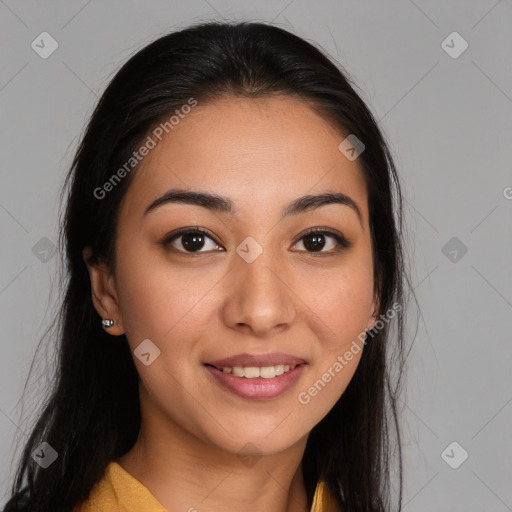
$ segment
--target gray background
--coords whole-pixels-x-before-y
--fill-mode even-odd
[[[1,260],[0,303],[2,333],[0,365],[0,492],[5,492],[14,472],[13,453],[18,454],[42,398],[45,380],[30,379],[30,397],[22,409],[21,393],[40,336],[51,319],[58,292],[55,286],[59,259],[51,251],[57,232],[58,192],[87,117],[107,82],[128,55],[160,35],[200,20],[223,19],[272,21],[321,46],[351,73],[391,143],[406,195],[407,244],[412,280],[421,310],[416,338],[409,361],[403,417],[406,511],[512,511],[512,381],[511,376],[512,274],[510,269],[512,234],[512,1],[328,1],[297,0],[245,2],[229,0],[163,1],[28,1],[0,0],[1,67],[0,78],[2,185],[0,189]],[[58,49],[45,60],[30,45],[45,30],[58,42]],[[441,44],[455,30],[470,44],[458,58],[452,58]],[[470,455],[456,470],[449,466],[461,462],[462,448]],[[459,41],[447,39],[452,52],[461,48]],[[415,318],[409,327],[410,338],[416,331]],[[42,346],[41,359],[52,359]]]

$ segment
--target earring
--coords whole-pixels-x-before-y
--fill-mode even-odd
[[[107,329],[113,326],[115,322],[111,319],[103,319],[102,322],[102,327],[106,329]]]

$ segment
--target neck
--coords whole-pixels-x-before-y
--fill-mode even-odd
[[[247,512],[270,510],[277,512],[309,512],[309,507],[302,472],[301,460],[305,449],[307,437],[279,453],[259,456],[244,456],[224,450],[195,436],[175,423],[170,423],[168,417],[159,419],[157,415],[142,415],[142,425],[137,441],[130,451],[116,460],[125,470],[142,483],[167,510],[177,510],[205,512],[218,512],[228,510],[243,510]]]

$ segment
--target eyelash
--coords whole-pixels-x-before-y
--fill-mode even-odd
[[[322,251],[318,252],[308,251],[299,251],[315,256],[331,256],[349,248],[353,245],[340,233],[326,228],[320,227],[318,228],[311,228],[305,231],[297,240],[294,245],[311,235],[327,235],[333,238],[337,244],[337,248],[329,251]],[[163,247],[168,247],[173,241],[186,234],[200,233],[211,239],[215,244],[220,245],[211,235],[208,231],[198,227],[191,228],[186,226],[185,228],[181,228],[166,236],[164,238],[160,243]],[[185,251],[173,248],[178,253],[194,256],[209,252],[210,251],[197,251],[195,252]]]

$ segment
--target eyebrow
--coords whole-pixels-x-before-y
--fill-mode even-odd
[[[163,205],[171,203],[179,203],[200,206],[216,212],[229,214],[233,216],[237,215],[239,211],[232,200],[226,197],[206,192],[200,192],[181,189],[170,189],[164,194],[153,201],[145,210],[144,215],[155,210]],[[289,203],[282,211],[282,219],[286,217],[317,209],[324,206],[332,204],[339,204],[351,208],[357,215],[362,226],[362,215],[360,210],[355,201],[350,197],[342,193],[336,192],[326,192],[318,195],[306,195],[298,198]]]

